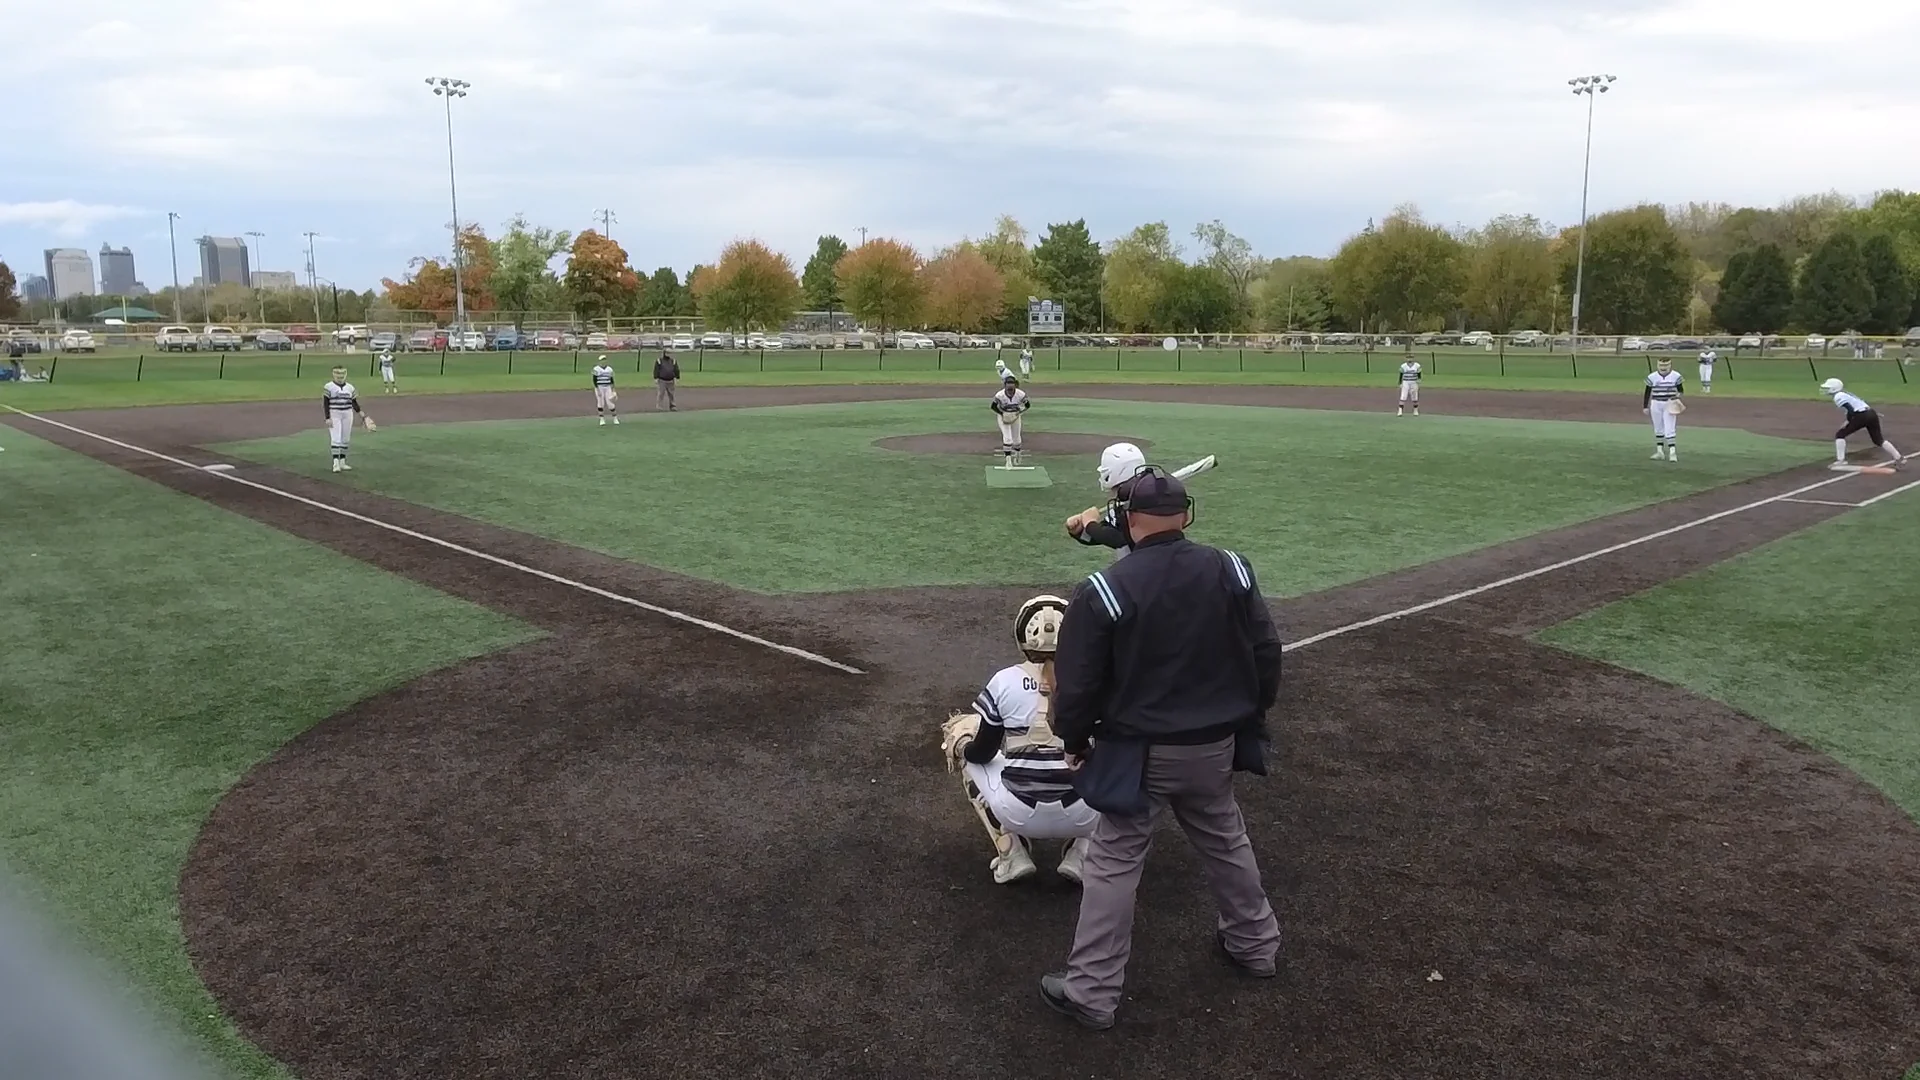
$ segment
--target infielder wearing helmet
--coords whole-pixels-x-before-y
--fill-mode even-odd
[[[1835,434],[1836,464],[1846,462],[1846,441],[1848,436],[1857,431],[1865,431],[1873,444],[1878,447],[1889,457],[1896,468],[1900,467],[1903,460],[1897,448],[1882,436],[1880,416],[1867,402],[1855,395],[1845,391],[1843,382],[1836,378],[1829,378],[1822,383],[1820,388],[1846,415],[1846,423]]]
[[[1014,619],[1013,636],[1027,660],[997,672],[976,698],[971,711],[952,715],[943,726],[943,750],[950,772],[959,769],[964,775],[964,794],[986,828],[996,853],[990,864],[995,882],[1003,885],[1037,873],[1028,841],[1036,839],[1068,839],[1058,870],[1062,877],[1077,883],[1081,877],[1088,838],[1100,818],[1073,790],[1062,744],[1047,723],[1053,657],[1068,601],[1053,595],[1039,595],[1025,602]]]

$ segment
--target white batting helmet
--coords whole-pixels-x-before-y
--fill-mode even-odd
[[[1053,653],[1057,649],[1059,629],[1069,601],[1056,595],[1044,594],[1029,599],[1021,606],[1014,623],[1014,638],[1021,648],[1030,653]]]
[[[1127,442],[1111,444],[1102,453],[1097,475],[1102,488],[1111,489],[1132,478],[1146,465],[1144,454],[1137,445]]]
[[[1830,396],[1840,393],[1844,388],[1843,382],[1837,378],[1829,378],[1822,382],[1820,386],[1821,391]]]

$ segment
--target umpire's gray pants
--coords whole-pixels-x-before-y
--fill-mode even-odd
[[[1133,818],[1104,814],[1092,837],[1085,864],[1082,900],[1074,942],[1068,961],[1066,993],[1074,1001],[1098,1014],[1112,1014],[1120,1005],[1125,968],[1130,955],[1136,891],[1152,837],[1153,823],[1161,810],[1170,808],[1202,861],[1218,911],[1217,924],[1231,953],[1242,960],[1261,962],[1274,960],[1281,944],[1278,923],[1263,888],[1257,864],[1232,787],[1233,739],[1196,746],[1155,745],[1150,749],[1145,782],[1154,812]]]
[[[675,407],[675,380],[663,379],[656,379],[657,395],[657,409],[670,409]]]

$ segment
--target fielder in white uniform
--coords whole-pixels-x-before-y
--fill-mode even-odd
[[[1007,379],[1014,377],[1013,371],[1007,367],[1002,359],[996,357],[995,364],[996,374],[996,378],[1003,382]]]
[[[1677,462],[1677,446],[1676,441],[1678,416],[1675,407],[1680,405],[1684,390],[1682,373],[1672,370],[1672,360],[1663,357],[1658,361],[1657,370],[1647,376],[1643,393],[1643,411],[1650,417],[1654,431],[1656,446],[1651,458]]]
[[[1698,371],[1702,393],[1710,393],[1715,366],[1719,358],[1715,350],[1708,348],[1701,351],[1698,358]]]
[[[332,372],[332,381],[323,385],[323,410],[329,435],[333,472],[351,471],[352,467],[347,461],[351,432],[355,416],[362,413],[355,388],[347,379],[345,368],[335,367]]]
[[[1028,841],[1039,839],[1069,840],[1057,868],[1061,876],[1078,884],[1082,875],[1088,840],[1101,817],[1074,792],[1061,740],[1054,735],[1047,721],[1053,659],[1067,600],[1043,594],[1025,602],[1016,617],[1013,633],[1027,661],[998,671],[975,700],[970,713],[954,714],[944,726],[943,748],[950,770],[961,767],[966,797],[985,826],[996,853],[990,864],[996,884],[1007,884],[1037,872]]]
[[[390,351],[383,351],[378,359],[380,376],[382,380],[384,394],[397,394],[394,359]]]
[[[1419,382],[1421,378],[1421,364],[1410,356],[1399,367],[1399,406],[1396,415],[1404,415],[1408,404],[1412,405],[1413,415],[1419,416]]]
[[[1831,378],[1821,383],[1821,388],[1845,414],[1846,424],[1835,433],[1836,464],[1845,464],[1847,455],[1846,444],[1847,437],[1857,431],[1865,431],[1871,442],[1890,458],[1896,469],[1902,466],[1903,458],[1897,448],[1882,435],[1880,416],[1866,401],[1844,390],[1842,380]]]
[[[1031,348],[1023,348],[1018,359],[1021,377],[1030,377],[1033,367],[1033,354]]]
[[[994,395],[991,401],[991,407],[995,414],[1002,441],[1002,453],[1010,462],[1022,452],[1022,414],[1031,406],[1026,391],[1020,389],[1016,378],[1010,374],[1004,377],[1002,389]]]
[[[591,370],[596,406],[600,425],[605,426],[611,417],[613,425],[619,426],[619,419],[617,413],[617,394],[614,388],[614,369],[606,362],[607,358],[603,354]]]

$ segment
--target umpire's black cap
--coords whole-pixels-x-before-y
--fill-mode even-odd
[[[1186,514],[1192,505],[1183,481],[1154,467],[1134,477],[1125,504],[1129,513],[1151,516],[1173,517]]]

